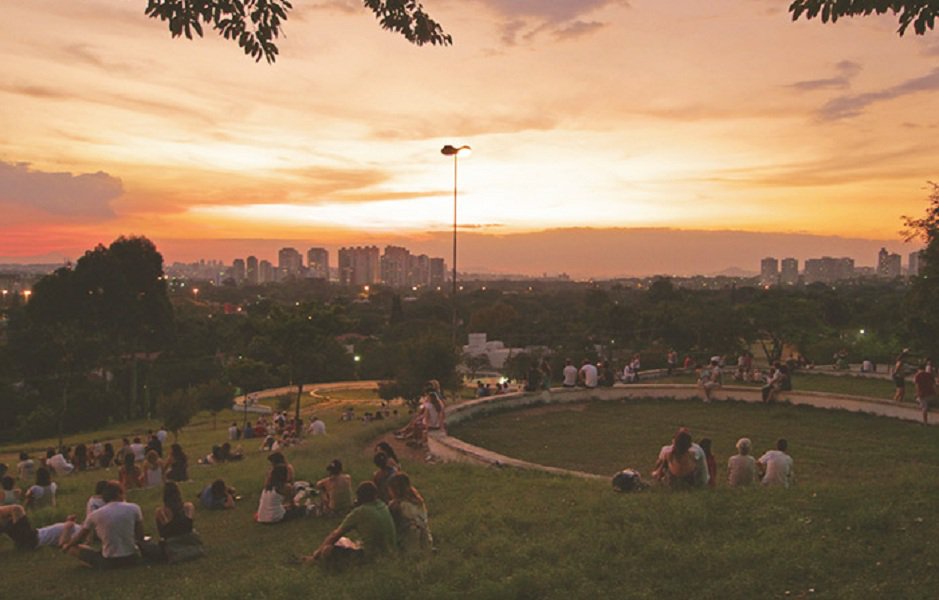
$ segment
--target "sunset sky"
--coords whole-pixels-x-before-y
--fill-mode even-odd
[[[444,143],[472,145],[473,155],[459,162],[460,224],[473,233],[464,264],[520,273],[545,266],[526,257],[543,253],[532,232],[570,228],[644,228],[817,234],[820,247],[792,248],[792,254],[823,253],[829,236],[892,241],[892,249],[909,252],[899,241],[900,216],[924,211],[927,180],[939,179],[939,34],[897,36],[892,17],[792,23],[783,0],[426,0],[423,5],[454,39],[453,47],[415,47],[381,28],[368,10],[352,0],[296,0],[276,64],[257,63],[211,32],[198,41],[172,40],[164,24],[144,17],[145,0],[29,0],[0,6],[0,262],[74,258],[88,247],[126,233],[151,236],[170,261],[254,254],[269,259],[283,239],[331,247],[393,241],[444,253],[452,215],[453,162],[439,154]],[[520,240],[502,259],[485,254],[486,236]],[[681,271],[666,252],[649,269]],[[575,261],[590,261],[590,247],[569,249]],[[770,254],[755,242],[745,252]],[[758,268],[753,259],[736,266]]]

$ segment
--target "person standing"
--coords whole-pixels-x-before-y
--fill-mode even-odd
[[[928,413],[930,406],[935,406],[939,400],[936,393],[936,381],[932,373],[928,370],[929,362],[927,359],[916,373],[913,380],[916,391],[916,399],[922,411],[923,424],[928,424]]]
[[[892,377],[895,387],[895,392],[893,397],[893,401],[898,403],[904,401],[905,391],[905,360],[908,354],[908,350],[904,348],[896,358],[892,373]]]

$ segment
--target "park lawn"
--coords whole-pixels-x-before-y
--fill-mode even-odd
[[[195,523],[207,544],[207,557],[184,565],[143,567],[104,573],[90,571],[48,547],[32,553],[16,553],[8,539],[0,539],[5,590],[34,598],[102,598],[125,597],[200,598],[325,596],[339,598],[573,598],[694,596],[705,598],[801,596],[814,589],[816,597],[932,597],[938,583],[932,563],[938,533],[933,500],[939,492],[937,447],[922,428],[870,417],[833,413],[828,423],[833,433],[816,441],[796,433],[819,415],[799,408],[719,404],[706,407],[688,402],[649,402],[642,417],[617,413],[618,403],[589,405],[583,410],[534,413],[530,423],[550,422],[550,429],[529,434],[510,411],[464,425],[460,434],[503,432],[491,442],[524,436],[540,461],[564,465],[553,431],[568,430],[575,435],[566,438],[572,466],[587,456],[606,456],[595,468],[603,474],[630,465],[644,468],[680,421],[699,434],[711,428],[719,456],[726,457],[728,439],[746,424],[760,449],[783,428],[791,438],[800,482],[794,490],[717,490],[711,493],[670,493],[614,494],[607,483],[457,464],[428,464],[404,458],[404,466],[427,500],[438,552],[426,557],[396,557],[338,574],[294,565],[291,559],[314,549],[336,520],[312,518],[277,526],[262,526],[251,522],[267,465],[264,454],[252,450],[244,461],[215,467],[190,467],[194,481],[183,487],[188,497],[219,475],[237,487],[244,498],[233,512],[198,511]],[[286,451],[300,479],[318,479],[330,458],[342,457],[357,483],[371,474],[370,448],[376,438],[400,421],[338,423],[335,412],[323,413],[330,434]],[[99,473],[89,472],[63,479],[59,514],[38,514],[36,523],[81,510]],[[224,429],[212,430],[209,417],[203,416],[180,436],[191,460],[225,438]],[[144,508],[147,532],[154,533],[153,511],[159,502],[158,490],[144,490],[130,496]],[[848,485],[846,476],[825,483],[826,460],[839,469],[849,465],[858,472],[859,485]],[[610,425],[596,432],[591,424],[607,421]],[[363,398],[361,412],[377,405]],[[879,481],[875,470],[885,470],[885,481]],[[219,423],[238,415],[222,413]]]
[[[891,380],[849,375],[798,372],[792,377],[793,391],[808,391],[859,396],[888,400],[893,396],[895,389]],[[668,377],[643,380],[643,383],[664,383],[697,384],[697,376],[691,374],[678,374]],[[728,374],[724,374],[724,385],[736,385],[750,387],[761,387],[762,384],[737,382]],[[905,401],[909,403],[915,402],[914,393],[912,383],[908,383]]]

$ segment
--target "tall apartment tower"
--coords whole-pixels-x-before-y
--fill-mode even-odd
[[[806,284],[815,283],[815,282],[832,283],[840,280],[851,279],[854,275],[854,260],[850,258],[841,258],[824,257],[815,259],[806,259],[805,264],[804,275]]]
[[[231,274],[236,284],[241,285],[245,281],[246,273],[246,268],[245,261],[240,258],[233,260]]]
[[[380,268],[380,252],[378,246],[367,246],[363,247],[348,247],[340,248],[338,255],[339,276],[341,285],[353,285],[358,286],[375,284],[380,282],[381,273]]]
[[[259,282],[261,284],[275,281],[274,274],[274,269],[272,263],[266,260],[260,260],[258,271]]]
[[[308,276],[313,278],[320,279],[329,280],[329,252],[324,248],[316,248],[314,247],[307,250],[307,260]]]
[[[785,258],[781,260],[780,283],[784,285],[795,285],[798,281],[799,276],[798,267],[798,260],[794,258]]]
[[[761,283],[764,285],[773,285],[778,283],[779,277],[779,264],[777,259],[773,257],[766,257],[761,260]]]
[[[278,253],[278,273],[284,278],[293,276],[294,277],[298,276],[302,269],[302,255],[296,249],[289,247],[281,249]]]
[[[430,285],[434,287],[442,287],[446,280],[446,266],[443,258],[430,258]]]
[[[412,255],[409,257],[408,276],[409,284],[413,286],[426,286],[430,285],[430,265],[431,259],[426,255]]]
[[[910,277],[919,276],[921,257],[921,251],[916,251],[909,254],[908,259],[908,274]]]
[[[391,287],[403,287],[409,284],[408,269],[410,261],[410,252],[406,248],[394,246],[386,246],[381,261],[381,279],[382,283]]]
[[[249,285],[256,285],[259,283],[258,260],[256,256],[249,256],[246,260],[246,283]]]
[[[877,275],[884,278],[893,279],[900,276],[901,272],[901,255],[894,253],[889,253],[885,248],[881,248],[878,254],[877,269]]]

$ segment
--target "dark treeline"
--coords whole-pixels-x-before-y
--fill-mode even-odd
[[[4,307],[8,317],[0,364],[0,438],[36,437],[74,431],[146,416],[165,416],[159,405],[222,410],[226,390],[245,393],[275,386],[296,385],[298,411],[302,384],[357,378],[397,381],[396,391],[407,397],[419,392],[423,379],[436,378],[450,388],[458,381],[457,368],[462,358],[471,374],[487,368],[483,362],[463,358],[451,343],[451,298],[439,291],[406,292],[373,286],[367,293],[309,280],[245,288],[200,284],[197,296],[187,287],[168,286],[159,252],[146,238],[120,238],[107,247],[101,246],[38,282],[28,304]],[[932,239],[936,215],[909,222],[911,232],[927,241],[924,272],[909,285],[902,281],[853,281],[831,287],[820,284],[766,289],[743,285],[711,290],[683,290],[664,277],[643,290],[610,283],[492,283],[462,292],[457,298],[458,338],[465,343],[468,332],[484,332],[511,347],[527,349],[511,358],[506,375],[523,376],[531,362],[546,356],[558,374],[565,358],[609,361],[617,369],[640,351],[643,368],[661,367],[670,348],[699,362],[714,354],[733,356],[753,348],[758,360],[770,362],[793,350],[815,363],[828,364],[836,352],[847,351],[849,361],[889,362],[903,346],[925,357],[938,351],[934,310],[939,270],[939,253]]]

